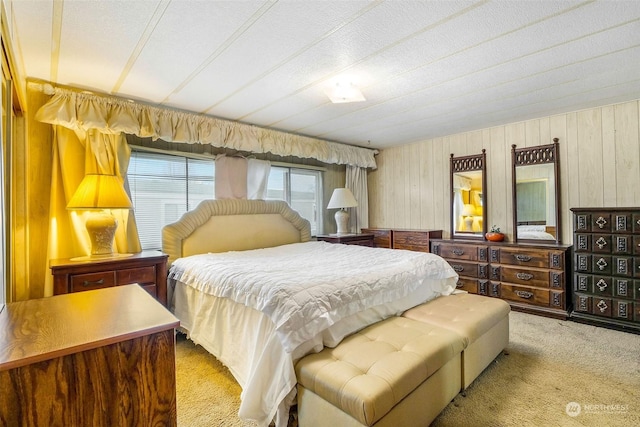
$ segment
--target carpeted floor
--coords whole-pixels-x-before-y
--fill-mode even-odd
[[[458,395],[433,423],[433,427],[518,426],[640,426],[640,335],[515,312],[510,313],[510,343],[505,353],[500,355],[466,391],[466,396]],[[252,426],[252,423],[243,423],[237,416],[240,388],[226,368],[204,350],[179,334],[177,345],[177,403],[179,427]]]

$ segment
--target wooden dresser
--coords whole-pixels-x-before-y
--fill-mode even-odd
[[[458,288],[474,293],[503,299],[509,302],[513,309],[563,319],[568,318],[570,310],[570,278],[569,274],[571,262],[570,245],[545,245],[533,244],[453,240],[432,240],[432,252],[446,259],[459,275]]]
[[[130,256],[101,259],[87,259],[83,260],[65,259],[50,260],[50,268],[53,275],[54,295],[104,288],[136,283],[141,286],[165,306],[167,301],[167,255],[157,251],[144,251]]]
[[[316,238],[319,241],[323,241],[331,243],[365,246],[372,247],[374,246],[374,235],[370,233],[363,233],[359,234],[339,234],[317,235]]]
[[[48,426],[175,426],[177,421],[176,410],[175,339],[174,330],[180,323],[173,315],[136,284],[17,302],[7,304],[0,314],[0,425],[29,427]]]
[[[572,318],[603,326],[640,332],[640,208],[572,208],[574,216],[574,310]]]
[[[442,230],[418,230],[398,229],[364,228],[361,233],[370,233],[374,235],[374,246],[377,247],[412,250],[426,252],[430,252],[430,243],[431,239],[438,239],[442,238]]]

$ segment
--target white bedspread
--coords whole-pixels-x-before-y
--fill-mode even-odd
[[[262,425],[267,425],[286,396],[295,386],[295,376],[291,376],[294,362],[306,352],[316,350],[319,336],[323,345],[334,345],[347,334],[385,317],[399,313],[411,307],[454,290],[457,274],[442,258],[429,253],[382,249],[317,242],[308,242],[257,250],[197,255],[176,260],[171,267],[169,277],[192,289],[208,295],[229,300],[257,311],[270,320],[273,336],[260,338],[267,344],[263,354],[251,348],[255,355],[238,366],[229,366],[243,388],[240,416],[258,421]],[[197,328],[196,319],[202,315],[183,314],[186,328]],[[285,381],[277,378],[267,379],[273,372],[280,372]],[[339,333],[322,335],[335,326],[340,326]],[[254,336],[247,347],[256,346]],[[175,310],[177,314],[186,312],[183,307]],[[375,315],[365,314],[373,308]],[[209,347],[220,347],[215,343]]]

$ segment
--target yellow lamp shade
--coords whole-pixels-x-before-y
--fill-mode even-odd
[[[67,205],[67,209],[85,210],[100,209],[131,209],[132,203],[125,191],[120,178],[114,175],[87,174],[83,179],[71,199]]]

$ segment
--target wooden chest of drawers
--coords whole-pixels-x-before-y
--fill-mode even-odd
[[[571,317],[600,325],[635,331],[640,331],[640,208],[573,208],[574,218],[574,311]]]
[[[54,295],[104,288],[137,283],[164,305],[166,305],[167,293],[166,285],[167,275],[167,255],[157,251],[142,251],[144,252],[125,257],[120,257],[97,260],[80,260],[66,259],[50,260],[50,266],[54,279]]]
[[[569,246],[563,245],[545,245],[481,242],[455,240],[432,240],[432,252],[446,259],[459,275],[458,288],[474,293],[503,299],[508,301],[514,310],[524,311],[564,319],[568,318],[570,306],[567,272],[571,262]]]
[[[324,241],[330,243],[354,245],[373,247],[374,245],[374,236],[369,233],[363,233],[361,234],[346,234],[338,235],[340,234],[330,235],[317,235],[316,238],[319,241]]]
[[[374,246],[378,247],[411,250],[417,251],[430,252],[430,239],[438,239],[442,237],[442,230],[422,230],[390,229],[366,228],[361,230],[364,233],[369,233],[374,235]]]

